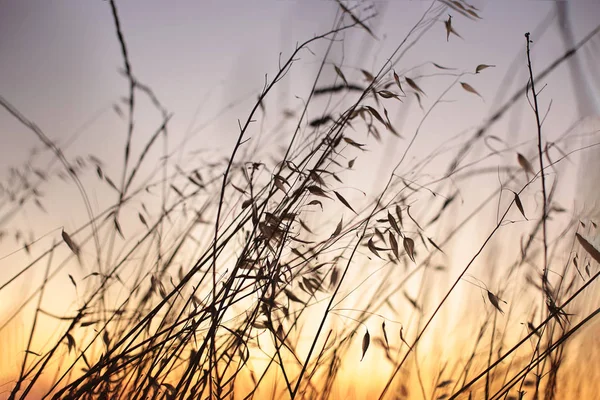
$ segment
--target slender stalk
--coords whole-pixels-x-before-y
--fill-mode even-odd
[[[543,202],[542,229],[543,227],[543,256],[544,266],[543,270],[544,278],[544,282],[546,285],[548,273],[548,249],[547,226],[547,216],[548,210],[546,184],[544,169],[542,142],[542,125],[539,112],[537,96],[537,93],[535,89],[535,82],[532,68],[530,52],[530,34],[528,31],[525,35],[526,41],[526,49],[532,96],[533,97],[534,111],[536,120],[537,136],[537,145],[540,173],[542,190]]]

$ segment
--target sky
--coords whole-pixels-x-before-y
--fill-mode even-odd
[[[238,133],[238,119],[244,120],[266,80],[276,73],[280,55],[286,59],[297,44],[329,29],[339,8],[335,2],[320,0],[185,0],[167,1],[116,1],[134,76],[151,88],[172,116],[169,125],[169,147],[176,149],[185,142],[184,151],[207,149],[216,154],[228,155]],[[61,0],[0,0],[0,95],[59,144],[68,158],[93,154],[105,162],[107,173],[119,177],[127,122],[115,112],[114,105],[126,110],[120,99],[128,94],[127,80],[122,76],[123,61],[108,1],[83,1]],[[555,1],[494,1],[472,0],[483,20],[471,21],[452,11],[454,29],[463,37],[451,36],[447,42],[443,20],[438,21],[417,46],[408,52],[398,67],[409,75],[440,73],[430,64],[414,69],[427,61],[472,72],[478,64],[495,65],[479,74],[464,77],[483,98],[456,88],[449,94],[449,100],[425,127],[426,134],[414,143],[416,155],[453,134],[474,127],[527,82],[524,33],[547,28],[542,37],[532,36],[534,70],[538,72],[566,51],[555,18],[545,19],[555,11]],[[371,2],[380,14],[368,23],[378,40],[359,29],[347,33],[331,54],[322,82],[329,83],[337,77],[332,65],[339,66],[351,81],[362,80],[361,68],[375,73],[431,2],[393,0]],[[49,214],[26,212],[14,216],[3,229],[34,226],[34,238],[53,231],[46,241],[59,238],[60,228],[75,229],[85,218],[85,208],[75,192],[60,185],[44,189],[54,198]],[[268,131],[278,125],[276,116],[284,110],[300,108],[318,68],[324,44],[316,44],[312,53],[304,52],[287,77],[265,103],[264,123]],[[552,98],[552,111],[548,117],[548,140],[559,136],[581,116],[568,67],[557,68],[543,92],[546,107]],[[9,179],[11,166],[23,166],[34,148],[42,148],[38,139],[0,107],[0,182]],[[357,186],[366,192],[382,184],[372,176],[387,177],[407,143],[387,136],[382,145],[369,141],[372,150],[357,161]],[[600,39],[599,35],[587,46],[580,59],[585,90],[586,115],[600,115],[600,81],[594,77],[593,61],[599,61]],[[578,0],[567,3],[575,42],[597,26],[600,14],[600,1]],[[133,146],[137,152],[160,123],[160,117],[146,100],[140,100]],[[11,238],[0,243],[0,268],[0,285],[16,272],[27,257]],[[494,129],[494,133],[515,140],[530,131],[534,121],[526,106],[523,111],[512,114]],[[409,137],[423,116],[414,103],[409,114],[392,115]],[[444,77],[434,77],[421,83],[426,94],[447,82]],[[261,136],[260,146],[267,148],[281,139],[275,131],[272,136]],[[95,211],[101,209],[103,190],[93,190]],[[39,169],[48,165],[49,157],[34,160]],[[359,131],[352,137],[358,142],[369,140]],[[433,95],[424,99],[425,106],[432,103]]]
[[[117,2],[135,76],[150,86],[173,116],[170,125],[171,144],[178,143],[231,102],[246,99],[239,107],[212,124],[211,129],[195,135],[191,145],[197,147],[207,144],[223,150],[228,148],[236,136],[237,118],[242,118],[262,86],[265,73],[274,74],[280,51],[285,57],[296,44],[329,27],[338,7],[331,1],[183,1]],[[122,127],[111,106],[127,93],[127,82],[120,73],[123,64],[108,3],[104,1],[3,1],[0,28],[0,94],[55,140],[65,143],[74,133],[80,135],[66,150],[68,154],[80,154],[93,148],[101,159],[115,157],[107,143],[125,143]],[[516,55],[523,53],[524,32],[533,30],[556,5],[550,1],[476,1],[484,20],[476,22],[455,15],[455,28],[465,40],[453,36],[447,43],[442,20],[425,38],[423,46],[418,46],[405,57],[407,67],[427,60],[466,69],[482,62],[498,66],[473,84],[488,102],[464,96],[474,114],[483,115],[493,107],[493,96],[502,84],[502,78]],[[358,68],[375,69],[430,3],[422,1],[374,2],[382,12],[372,23],[375,32],[381,33],[381,39],[373,43],[368,36],[359,31],[348,34],[344,62],[359,76]],[[36,138],[24,131],[12,117],[2,112],[0,119],[2,129],[0,163],[2,170],[19,163],[37,143]],[[282,82],[282,90],[270,100],[274,106],[295,107],[293,95],[306,96],[306,81],[312,77],[318,63],[304,57],[292,72],[290,81]],[[594,28],[600,6],[594,0],[579,0],[568,4],[576,39]],[[564,50],[561,39],[550,29],[540,41],[535,40],[534,61],[536,66],[546,65]],[[149,115],[136,121],[141,137],[147,137],[158,121]],[[552,98],[556,105],[571,103],[571,99],[560,92],[561,98]],[[460,121],[456,120],[445,127],[460,128]],[[550,87],[557,94],[564,88]],[[331,69],[325,76],[334,79]],[[339,57],[342,52],[337,48],[334,53]]]
[[[294,44],[328,28],[337,9],[335,2],[316,0],[303,1],[263,0],[249,2],[228,0],[224,1],[157,1],[117,3],[135,74],[142,81],[150,85],[176,117],[174,122],[184,126],[192,120],[195,110],[207,93],[211,92],[211,104],[221,104],[261,87],[264,73],[273,71],[279,52],[287,53]],[[118,73],[122,62],[108,3],[104,1],[77,2],[67,1],[3,1],[0,31],[0,50],[2,54],[0,83],[3,96],[47,130],[56,139],[71,134],[96,112],[126,93],[126,82]],[[486,23],[455,18],[456,28],[466,40],[434,40],[429,51],[441,63],[466,64],[483,60],[498,65],[490,82],[491,90],[509,61],[523,48],[523,33],[533,29],[555,5],[550,1],[477,2]],[[372,50],[391,45],[406,32],[411,22],[428,6],[428,2],[394,1],[374,3],[385,10],[374,29],[387,37],[377,44],[365,46],[366,37],[360,32],[353,41],[347,62],[356,65],[361,58],[366,67],[376,64]],[[581,37],[595,26],[599,4],[592,0],[580,0],[569,4],[575,37]],[[536,47],[536,60],[542,65],[562,49],[561,42],[550,36]],[[433,31],[444,38],[442,21]],[[21,138],[6,134],[13,144]],[[3,127],[9,122],[3,115]]]
[[[273,73],[279,52],[287,53],[298,42],[328,28],[337,9],[335,2],[316,0],[302,1],[179,1],[172,2],[154,1],[117,3],[135,74],[141,81],[150,85],[174,116],[172,132],[175,137],[188,127],[206,96],[210,96],[210,105],[205,104],[200,120],[207,118],[228,102],[260,89],[265,73]],[[3,1],[0,29],[0,88],[2,95],[56,140],[63,140],[125,93],[127,89],[126,82],[118,72],[123,66],[108,3],[104,1]],[[442,21],[433,31],[439,35],[422,47],[439,63],[463,66],[482,62],[499,65],[478,87],[484,95],[494,92],[507,65],[523,48],[523,33],[533,29],[555,5],[550,1],[525,1],[491,2],[477,1],[485,21],[475,22],[455,17],[456,30],[467,39],[445,42]],[[393,1],[374,3],[385,10],[374,29],[386,36],[382,44],[365,44],[368,39],[361,32],[353,36],[347,60],[351,66],[369,67],[375,65],[375,51],[385,54],[380,48],[391,48],[429,2]],[[22,156],[22,151],[36,142],[21,131],[2,113],[3,142],[2,166],[14,165]],[[592,29],[597,20],[598,2],[591,0],[581,0],[569,3],[576,38]],[[84,135],[86,143],[98,149],[105,138],[123,139],[110,131],[115,130],[107,116],[100,115],[101,120],[89,134]],[[549,34],[535,49],[535,61],[543,65],[562,50],[561,41]],[[214,128],[231,131],[234,124],[223,122]],[[234,138],[235,132],[225,132],[220,138]],[[293,71],[294,77],[301,76],[301,71]],[[486,107],[471,100],[485,112]],[[419,59],[419,51],[414,51],[414,59]]]

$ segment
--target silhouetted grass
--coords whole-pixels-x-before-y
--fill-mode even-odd
[[[377,71],[362,70],[331,61],[331,48],[351,28],[375,37],[368,25],[374,9],[359,3],[354,8],[342,2],[332,30],[299,44],[265,85],[245,120],[240,121],[237,139],[230,154],[187,155],[180,164],[167,147],[170,114],[150,87],[136,79],[114,0],[109,2],[122,52],[129,90],[125,110],[115,109],[128,123],[120,180],[110,178],[107,166],[94,156],[67,159],[60,148],[3,97],[1,106],[36,134],[62,166],[41,171],[31,165],[16,169],[1,190],[2,227],[8,226],[7,217],[31,205],[51,213],[38,189],[62,178],[75,184],[88,212],[88,221],[72,232],[61,228],[50,234],[57,240],[0,286],[0,294],[33,271],[45,278],[29,297],[15,303],[0,327],[0,337],[5,337],[13,321],[31,321],[19,370],[9,371],[10,383],[1,387],[10,399],[47,396],[66,399],[227,398],[397,398],[454,399],[586,398],[596,391],[599,368],[591,362],[597,354],[598,270],[597,226],[593,216],[568,213],[555,198],[569,154],[595,149],[595,145],[563,151],[572,136],[571,130],[551,142],[546,140],[535,84],[572,56],[596,33],[597,29],[535,77],[529,61],[530,80],[476,128],[432,145],[430,154],[416,154],[412,146],[453,90],[480,97],[473,75],[483,76],[494,65],[481,64],[465,71],[434,64],[428,66],[448,78],[441,88],[424,91],[428,79],[402,63],[404,54],[428,30],[444,21],[448,40],[458,36],[448,10],[461,18],[481,19],[477,9],[462,1],[433,3]],[[266,100],[313,43],[326,43],[319,70],[302,108],[283,112],[280,125],[290,132],[282,148],[258,149],[250,133],[267,111]],[[362,195],[351,180],[365,151],[388,134],[405,146],[390,175],[373,177],[384,188]],[[509,143],[488,132],[525,94],[531,98],[538,131],[523,143]],[[47,287],[52,281],[69,279],[78,295],[68,314],[56,315],[45,309]],[[163,121],[144,144],[135,131],[136,98],[147,96]],[[116,200],[95,214],[85,187],[94,178],[110,189]],[[422,119],[413,131],[402,130],[391,122],[391,113],[408,108],[415,101]],[[480,186],[482,177],[498,189],[473,196],[460,188],[472,183]],[[60,335],[53,337],[39,327],[41,317],[60,321]],[[51,338],[43,348],[33,348],[33,337]],[[489,164],[492,155],[510,160],[501,165]],[[325,81],[323,71],[335,71],[335,82]],[[27,253],[32,242],[17,236]],[[151,159],[163,140],[162,157]],[[137,157],[132,154],[133,142],[141,149]],[[56,249],[66,246],[70,251],[66,257]],[[478,221],[478,234],[473,234],[472,221]],[[77,264],[78,275],[67,272]]]

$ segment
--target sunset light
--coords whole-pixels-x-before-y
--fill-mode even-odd
[[[0,399],[425,399],[547,400],[600,398],[600,69],[600,1],[385,0],[91,0],[86,1],[0,0]]]

